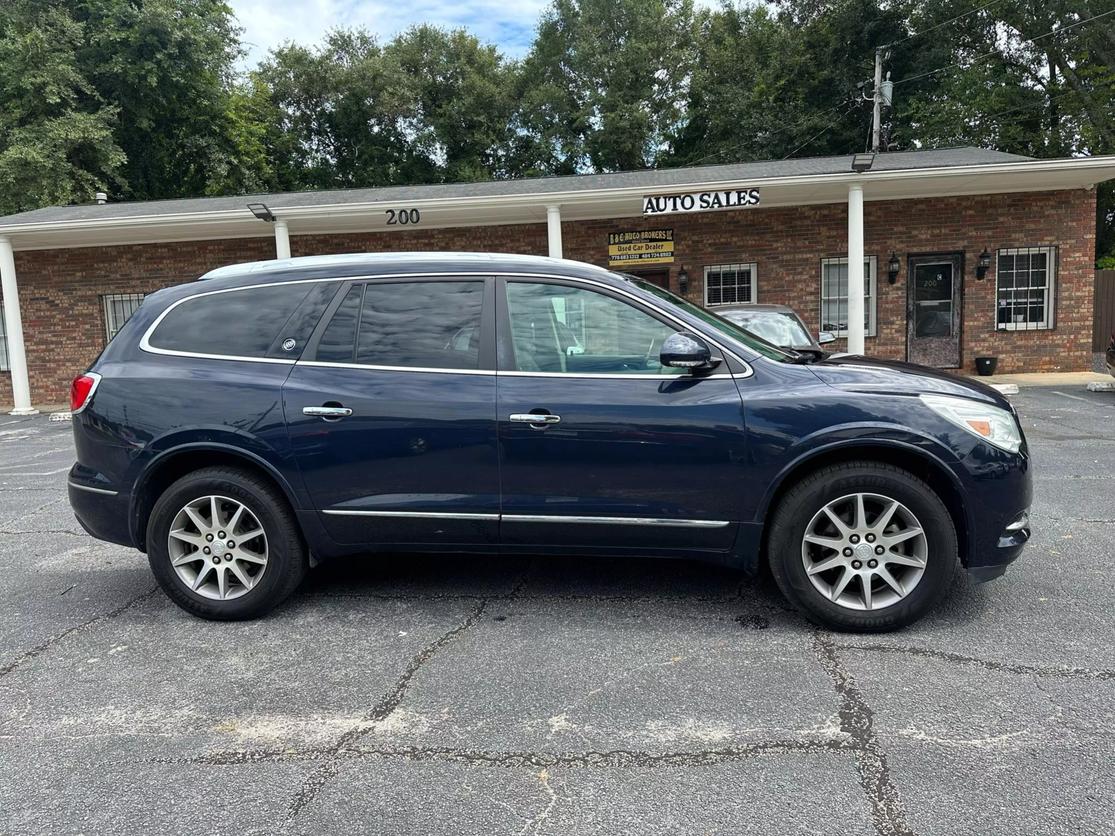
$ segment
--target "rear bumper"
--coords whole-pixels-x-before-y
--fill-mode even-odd
[[[85,531],[95,538],[130,547],[135,547],[128,524],[130,495],[118,491],[102,481],[90,478],[89,470],[75,464],[68,477],[68,498],[76,519]]]

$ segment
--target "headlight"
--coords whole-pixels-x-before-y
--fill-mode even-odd
[[[1019,427],[1011,413],[1006,410],[992,405],[957,397],[924,394],[919,396],[924,403],[944,418],[995,446],[1013,453],[1018,452],[1022,439]]]

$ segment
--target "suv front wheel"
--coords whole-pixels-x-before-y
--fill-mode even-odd
[[[147,530],[147,551],[152,571],[165,593],[182,608],[199,617],[217,620],[239,620],[260,617],[286,599],[304,578],[308,564],[306,551],[287,503],[275,488],[255,475],[235,468],[211,467],[191,473],[172,484],[154,504]]]
[[[855,462],[822,468],[792,488],[777,506],[769,539],[770,566],[776,581],[787,598],[811,619],[833,629],[868,632],[891,630],[909,624],[930,609],[945,592],[957,564],[957,540],[953,522],[943,502],[927,484],[900,468],[877,462]]]

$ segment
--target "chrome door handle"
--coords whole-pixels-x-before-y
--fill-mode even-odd
[[[509,421],[533,424],[555,424],[561,421],[560,416],[546,413],[542,414],[534,413],[516,413],[509,416]]]
[[[352,409],[344,407],[334,406],[309,406],[302,409],[304,415],[313,417],[332,418],[348,417],[352,415]]]

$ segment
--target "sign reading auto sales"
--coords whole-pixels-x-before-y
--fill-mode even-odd
[[[651,195],[643,198],[643,215],[652,215],[683,212],[698,212],[715,210],[749,208],[760,204],[760,191],[757,187],[740,189],[709,191],[670,195]]]

